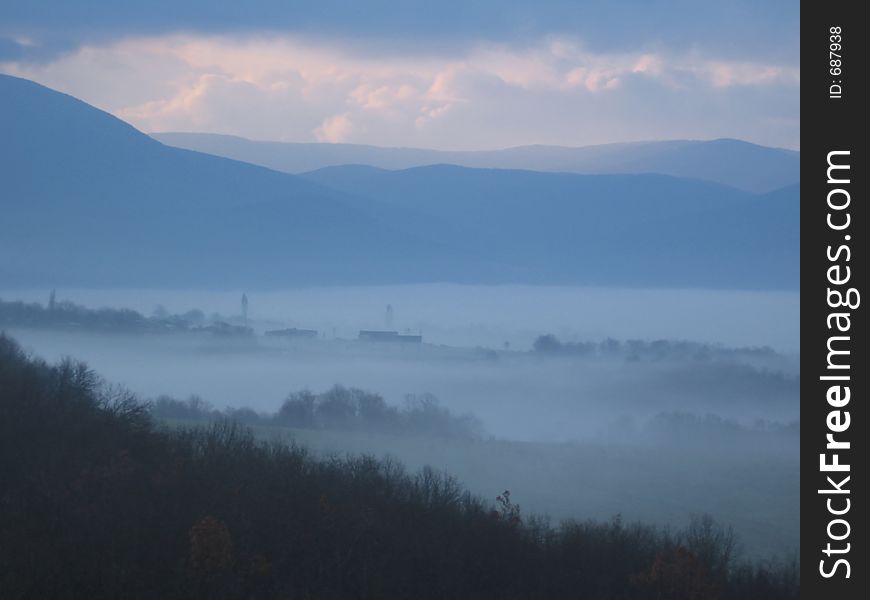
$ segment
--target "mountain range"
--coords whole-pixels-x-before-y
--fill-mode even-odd
[[[312,285],[426,282],[533,283],[796,289],[799,281],[799,185],[788,174],[799,155],[733,141],[657,143],[653,159],[650,145],[609,146],[610,156],[587,154],[583,169],[595,164],[610,174],[579,174],[520,160],[526,169],[434,164],[389,170],[372,166],[344,164],[292,175],[289,168],[247,157],[248,162],[170,146],[144,134],[124,122],[77,99],[23,79],[0,75],[0,208],[3,218],[0,246],[0,279],[4,286],[104,285],[179,287],[291,287]],[[492,153],[492,158],[557,156],[535,147]],[[716,181],[748,164],[754,168],[728,185]],[[645,170],[659,163],[661,172],[623,174],[614,165]],[[322,145],[317,152],[339,156],[350,147]],[[673,176],[681,169],[696,173],[694,178]]]
[[[488,151],[442,151],[411,148],[387,148],[355,144],[293,143],[253,141],[233,136],[212,134],[168,132],[151,134],[154,138],[168,145],[226,157],[289,173],[298,174],[326,167],[355,164],[394,170],[437,164],[450,164],[474,168],[513,169],[591,174],[639,174],[652,173],[706,180],[757,193],[765,193],[799,182],[799,152],[765,147],[734,139],[719,139],[707,141],[680,140],[613,144],[577,147],[535,145]]]

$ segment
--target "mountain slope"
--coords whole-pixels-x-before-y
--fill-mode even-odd
[[[448,164],[397,171],[389,171],[359,166],[332,167],[305,174],[306,178],[361,197],[371,197],[402,210],[413,209],[440,223],[453,223],[464,229],[463,240],[472,245],[471,253],[492,256],[507,263],[529,265],[529,278],[551,281],[641,285],[692,285],[722,287],[796,288],[799,281],[799,186],[794,186],[766,195],[757,195],[708,182],[657,175],[581,175],[510,170],[469,169]]]
[[[340,193],[302,179],[244,163],[164,146],[119,120],[80,101],[22,79],[0,75],[0,160],[4,233],[0,242],[0,276],[5,284],[58,283],[160,285],[288,285],[334,282],[405,279],[413,268],[418,277],[444,277],[446,265],[453,269],[449,250],[410,235],[380,218],[347,204]]]
[[[468,152],[427,150],[412,148],[384,148],[363,145],[341,144],[261,142],[225,135],[168,132],[151,134],[154,138],[170,145],[235,159],[290,173],[300,173],[325,167],[356,164],[394,170],[437,164],[451,164],[476,168],[495,168],[569,172],[587,174],[632,174],[653,173],[707,180],[758,193],[770,191],[799,182],[799,152],[760,146],[737,140],[723,139],[708,141],[672,141],[610,144],[575,148],[550,146],[524,146],[502,150]]]

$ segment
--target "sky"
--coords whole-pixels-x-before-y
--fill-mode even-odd
[[[121,118],[145,132],[178,131],[225,133],[254,139],[299,142],[339,142],[446,149],[491,149],[530,144],[582,145],[643,140],[737,138],[770,146],[799,149],[799,2],[791,1],[624,0],[620,1],[442,0],[297,2],[285,0],[154,0],[122,3],[112,0],[4,0],[0,5],[0,72],[28,78],[80,98]]]

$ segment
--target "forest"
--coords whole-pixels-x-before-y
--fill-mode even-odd
[[[5,301],[0,297],[0,325],[112,333],[203,333],[238,336],[250,336],[254,331],[243,325],[225,323],[220,314],[207,317],[200,309],[191,309],[182,314],[171,314],[159,306],[150,317],[128,308],[108,308],[91,309],[67,300],[58,301],[53,290],[45,307],[37,302]]]
[[[168,421],[207,422],[219,421],[227,418],[249,426],[272,426],[319,430],[364,431],[403,435],[421,435],[474,440],[481,437],[484,432],[482,422],[471,414],[454,415],[446,408],[441,406],[437,397],[429,393],[405,395],[405,405],[401,408],[387,404],[382,396],[359,389],[337,385],[319,394],[306,389],[290,393],[276,413],[258,412],[248,407],[217,410],[199,396],[191,396],[185,402],[163,394],[150,404],[150,412],[154,417]]]
[[[260,442],[244,426],[227,418],[198,428],[166,427],[151,417],[149,405],[121,387],[107,383],[84,364],[68,358],[54,365],[26,354],[13,339],[2,334],[0,344],[0,593],[9,598],[85,597],[90,598],[486,598],[697,599],[798,598],[798,565],[793,562],[747,562],[739,559],[734,532],[705,515],[695,516],[685,528],[673,530],[626,522],[617,514],[609,522],[567,521],[554,526],[545,518],[525,513],[510,492],[510,480],[491,499],[472,496],[450,475],[427,467],[412,473],[396,462],[362,455],[323,460],[296,443]]]

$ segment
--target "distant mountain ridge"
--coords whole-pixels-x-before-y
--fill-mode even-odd
[[[397,210],[414,210],[435,223],[453,223],[472,255],[493,255],[504,262],[529,264],[536,280],[565,283],[580,280],[599,284],[674,285],[690,281],[695,285],[723,287],[795,288],[799,279],[800,186],[796,184],[761,196],[711,182],[657,175],[586,175],[498,169],[472,169],[450,165],[435,165],[395,171],[359,166],[328,167],[302,176],[307,179],[346,192],[364,207],[370,197]]]
[[[332,167],[296,176],[229,159],[166,146],[116,118],[85,103],[26,80],[0,75],[0,212],[4,219],[0,242],[0,281],[4,287],[61,285],[220,288],[442,282],[797,289],[799,282],[799,187],[795,185],[762,195],[711,182],[660,175],[591,175],[438,165],[391,171],[359,166]]]
[[[708,141],[677,140],[654,142],[621,143],[581,147],[525,146],[489,151],[442,151],[411,148],[389,148],[352,144],[262,142],[227,135],[167,132],[151,134],[154,138],[169,145],[226,157],[289,173],[298,174],[326,167],[355,164],[395,170],[438,164],[450,164],[475,168],[498,168],[593,174],[661,174],[712,181],[752,192],[764,193],[799,182],[799,152],[761,146],[733,139],[720,139]]]

